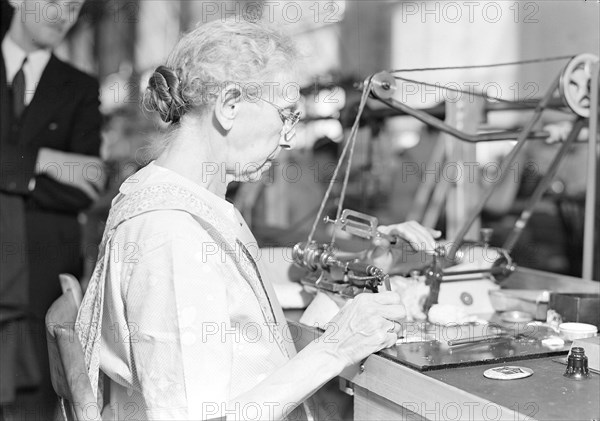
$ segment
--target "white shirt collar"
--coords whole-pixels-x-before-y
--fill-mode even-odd
[[[27,60],[23,68],[25,74],[26,88],[25,104],[29,104],[32,100],[43,73],[51,57],[52,51],[45,49],[39,49],[28,54],[17,44],[13,41],[9,34],[6,34],[2,42],[2,52],[5,63],[7,83],[11,84],[15,75],[21,67],[26,56]]]

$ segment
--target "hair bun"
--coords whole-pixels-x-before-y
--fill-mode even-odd
[[[173,70],[165,66],[159,66],[152,75],[149,80],[148,93],[144,101],[146,106],[149,110],[159,112],[161,119],[165,122],[177,123],[187,110],[187,105],[181,94],[180,84],[180,80]]]

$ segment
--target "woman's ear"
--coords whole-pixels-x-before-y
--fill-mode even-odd
[[[225,131],[229,131],[233,126],[235,119],[237,116],[242,97],[240,87],[234,84],[227,84],[220,92],[215,103],[215,108],[214,110],[216,119]]]

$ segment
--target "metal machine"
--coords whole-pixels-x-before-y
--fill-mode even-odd
[[[545,109],[568,109],[577,116],[571,132],[552,162],[548,171],[540,181],[503,247],[495,249],[497,257],[489,267],[464,270],[452,270],[461,262],[473,243],[465,243],[465,236],[495,190],[494,186],[488,189],[467,217],[464,224],[447,247],[438,247],[432,257],[431,264],[424,269],[419,269],[418,275],[423,276],[430,287],[430,292],[424,306],[426,310],[438,302],[441,285],[450,278],[489,279],[500,282],[510,276],[516,268],[511,256],[514,246],[527,223],[536,204],[540,200],[556,173],[560,163],[588,120],[591,134],[597,131],[598,58],[591,54],[582,54],[571,58],[542,98],[534,103],[513,103],[517,109],[534,109],[533,115],[521,131],[513,131],[475,134],[466,133],[423,111],[412,108],[393,98],[397,88],[397,80],[404,80],[393,72],[381,72],[368,77],[362,85],[362,94],[357,115],[308,238],[306,242],[296,244],[293,254],[294,262],[309,271],[301,282],[307,286],[350,298],[364,292],[376,293],[381,288],[390,289],[389,276],[380,268],[364,262],[365,254],[352,254],[340,252],[336,246],[336,229],[366,239],[385,238],[393,247],[399,243],[399,238],[387,235],[377,230],[378,221],[375,217],[343,208],[359,123],[368,98],[373,98],[404,114],[410,115],[435,128],[466,142],[484,142],[500,140],[516,140],[516,144],[501,165],[501,178],[505,177],[519,152],[529,139],[542,139],[548,136],[546,132],[533,131]],[[334,224],[335,229],[329,244],[318,244],[313,239],[315,231],[344,161],[346,166],[335,220],[326,218],[325,222]],[[585,225],[584,273],[591,279],[594,224],[593,219],[596,187],[595,166],[595,152],[589,162],[588,193]],[[487,248],[491,232],[482,229],[482,241],[474,246]],[[596,136],[590,136],[590,151],[596,150]],[[557,101],[556,92],[560,95]]]

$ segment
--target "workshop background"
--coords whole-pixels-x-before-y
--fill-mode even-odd
[[[299,148],[281,156],[281,160],[260,182],[233,187],[228,195],[245,216],[261,245],[291,245],[306,238],[340,153],[340,146],[354,119],[363,79],[381,70],[444,67],[515,62],[533,59],[557,59],[504,66],[405,73],[406,77],[434,85],[407,84],[400,98],[414,108],[431,108],[446,102],[467,103],[464,130],[519,129],[533,110],[491,112],[484,116],[468,104],[482,100],[458,98],[461,94],[444,87],[483,93],[489,100],[519,102],[540,98],[567,61],[564,56],[600,52],[598,6],[590,1],[389,1],[301,0],[255,1],[147,0],[89,0],[79,22],[58,52],[60,56],[101,79],[102,108],[105,120],[103,153],[111,172],[109,192],[80,220],[86,227],[85,251],[88,274],[93,265],[110,203],[122,181],[157,155],[156,134],[165,129],[156,118],[143,112],[138,104],[150,73],[165,60],[181,33],[210,20],[238,14],[247,19],[262,18],[282,27],[299,41],[305,59],[299,71],[304,119],[299,128]],[[472,174],[451,174],[443,168],[439,151],[448,147],[448,137],[408,116],[394,116],[380,112],[381,106],[369,103],[362,123],[345,206],[377,216],[382,224],[414,219],[443,230],[446,237],[451,239],[461,216],[497,178],[498,164],[515,143],[508,141],[463,146],[470,161],[477,163]],[[581,277],[587,143],[581,141],[572,148],[516,246],[513,256],[519,265]],[[532,139],[474,228],[493,227],[492,245],[501,245],[559,146]],[[424,192],[441,183],[441,199],[451,197],[453,189],[461,189],[459,207],[451,211],[447,200],[420,200]],[[537,129],[549,124],[567,124],[574,116],[550,111]],[[326,209],[335,211],[335,196]],[[326,240],[328,231],[317,230]]]

